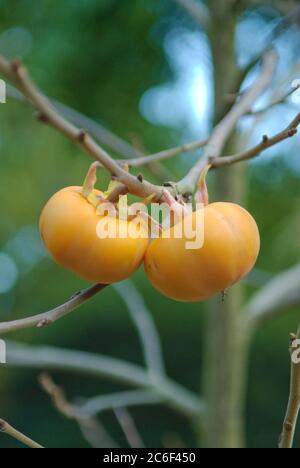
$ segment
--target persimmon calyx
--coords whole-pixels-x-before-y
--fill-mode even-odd
[[[128,222],[136,221],[137,220],[142,223],[146,230],[151,233],[151,237],[155,238],[159,237],[162,233],[163,229],[160,223],[153,218],[148,212],[146,206],[144,199],[144,203],[135,203],[131,205],[128,205],[128,199],[127,195],[119,197],[119,202],[115,205],[120,219],[126,220]]]
[[[200,175],[197,186],[198,186],[197,190],[195,194],[195,202],[200,204],[201,202],[206,207],[209,203],[209,197],[208,190],[206,182],[206,178],[209,171],[211,167],[211,165],[210,164],[205,166]]]
[[[104,200],[105,199],[101,196],[94,193],[94,188],[97,181],[97,170],[100,166],[99,162],[94,162],[90,167],[87,174],[83,184],[82,191],[82,195],[86,198],[88,202],[96,208],[97,208],[98,204]]]
[[[172,194],[166,189],[163,189],[161,200],[161,202],[166,204],[169,208],[171,212],[172,211],[176,214],[182,214],[186,215],[190,214],[191,211],[188,205],[185,204],[183,200],[178,201],[178,199],[174,198]]]
[[[109,199],[109,201],[113,201],[118,196],[123,192],[124,194],[124,187],[121,183],[116,180],[112,179],[106,191],[100,194],[96,194],[94,190],[97,180],[97,169],[101,167],[101,166],[98,162],[94,162],[89,168],[88,172],[84,181],[82,189],[82,194],[85,199],[92,205],[97,208],[100,203],[106,203]],[[128,165],[124,166],[124,170],[129,170]],[[111,197],[113,200],[110,200]]]
[[[178,223],[183,220],[184,217],[189,215],[192,213],[192,209],[186,205],[183,201],[180,202],[172,196],[172,194],[165,188],[162,193],[161,202],[167,205],[169,209],[169,216],[164,220],[163,225],[163,229],[170,229]]]
[[[88,198],[91,193],[93,192],[95,185],[97,181],[97,169],[99,168],[99,164],[98,162],[94,162],[90,167],[87,174],[83,184],[82,193],[85,198]]]
[[[113,178],[110,182],[108,188],[104,193],[104,195],[106,199],[110,199],[110,201],[117,201],[121,196],[126,194],[127,190],[125,186],[120,182],[116,179]],[[129,173],[129,166],[127,163],[123,163],[122,167],[125,172]]]
[[[144,199],[143,201],[144,205],[148,206],[150,204],[156,199],[156,194],[154,193],[145,198]]]
[[[96,193],[91,192],[86,198],[88,202],[96,208],[98,208],[99,204],[104,202],[106,201],[105,198],[99,195],[94,194]]]

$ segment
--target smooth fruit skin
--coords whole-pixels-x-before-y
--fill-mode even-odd
[[[204,246],[196,250],[186,250],[186,238],[177,239],[172,237],[173,227],[171,231],[171,239],[158,238],[150,244],[145,257],[145,270],[150,281],[161,293],[172,299],[185,302],[194,302],[206,299],[228,288],[243,278],[254,266],[260,250],[260,238],[258,228],[254,219],[247,211],[238,205],[230,203],[213,203],[204,207]],[[190,216],[195,217],[195,213]]]
[[[96,226],[101,218],[96,212],[96,208],[85,199],[82,194],[82,187],[68,187],[56,193],[48,202],[42,212],[40,219],[40,233],[46,247],[56,262],[62,266],[71,270],[87,281],[105,284],[109,284],[121,281],[129,277],[138,269],[142,262],[148,245],[147,233],[136,239],[130,237],[124,238],[114,238],[100,239],[96,233]],[[127,221],[117,220],[108,217],[108,223],[127,223]],[[95,195],[101,193],[94,190]]]

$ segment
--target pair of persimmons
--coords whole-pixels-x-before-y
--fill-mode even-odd
[[[106,284],[116,283],[130,277],[140,266],[144,260],[146,274],[155,288],[168,297],[179,301],[192,302],[206,299],[217,293],[225,290],[243,278],[253,267],[258,256],[260,245],[259,233],[255,220],[245,209],[235,204],[222,202],[209,204],[205,182],[206,170],[201,177],[200,198],[204,203],[204,245],[200,248],[190,250],[186,248],[186,238],[171,235],[176,226],[170,227],[168,236],[160,236],[152,242],[144,231],[140,237],[124,236],[101,238],[96,234],[100,216],[105,216],[108,223],[126,224],[127,229],[136,219],[109,218],[109,214],[100,215],[97,206],[107,199],[108,194],[116,188],[113,182],[111,190],[104,193],[94,189],[96,178],[96,168],[94,164],[88,174],[83,187],[68,187],[58,192],[48,201],[41,215],[40,228],[42,238],[48,250],[57,263],[71,270],[81,277],[91,282]],[[188,216],[195,217],[197,212],[191,212]],[[144,230],[148,231],[148,225],[144,224]]]

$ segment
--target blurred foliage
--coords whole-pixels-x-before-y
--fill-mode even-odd
[[[95,0],[59,1],[0,0],[0,52],[12,56],[22,56],[36,80],[47,94],[87,114],[128,140],[138,136],[146,148],[155,151],[180,142],[187,129],[153,125],[140,112],[140,98],[150,88],[175,80],[174,70],[163,48],[164,40],[169,31],[180,26],[192,30],[194,26],[171,1],[141,0]],[[8,104],[0,106],[0,197],[1,201],[0,250],[11,258],[17,267],[18,277],[6,293],[0,294],[0,320],[6,320],[40,312],[60,303],[85,284],[68,272],[61,269],[48,259],[39,242],[37,232],[39,214],[47,199],[61,187],[81,183],[89,163],[87,156],[61,136],[35,120],[31,109],[23,104],[9,100]],[[251,165],[246,177],[249,188],[249,208],[258,221],[262,235],[262,251],[257,267],[261,274],[248,287],[249,296],[266,278],[296,263],[300,256],[299,175],[288,169],[284,163],[285,154],[279,154],[277,164],[274,160],[264,165]],[[296,310],[263,328],[256,340],[252,355],[248,401],[248,445],[254,447],[275,446],[287,400],[289,370],[287,350],[288,333],[295,328],[297,321]],[[78,311],[46,330],[28,330],[16,333],[12,338],[32,344],[43,344],[92,351],[125,359],[142,364],[140,346],[124,305],[113,290],[108,290]],[[203,328],[205,324],[205,304],[182,305],[163,298],[146,282],[141,270],[134,279],[151,310],[161,336],[169,375],[196,392],[199,388]],[[51,447],[82,447],[86,446],[76,426],[59,415],[39,388],[36,371],[13,369],[1,366],[0,393],[0,415],[45,445]],[[195,444],[194,436],[185,421],[165,408],[137,408],[131,412],[148,447],[175,444],[178,437],[187,447]],[[55,378],[65,389],[69,398],[107,393],[121,388],[110,382],[56,372]],[[112,435],[125,445],[113,415],[108,413],[101,418]],[[179,174],[187,164],[179,160],[166,165]],[[0,436],[0,447],[16,447],[16,442]],[[271,22],[277,15],[259,10],[256,14]],[[281,175],[272,186],[267,183],[273,172]]]

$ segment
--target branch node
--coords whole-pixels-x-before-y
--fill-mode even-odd
[[[2,419],[0,419],[0,430],[1,432],[5,432],[7,427],[7,425],[6,421],[5,421]]]
[[[82,293],[81,289],[80,291],[75,292],[70,298],[70,300],[71,300],[81,295]]]
[[[45,113],[38,111],[40,112],[36,112],[36,116],[37,120],[43,123],[47,123],[48,121],[48,119]]]
[[[138,173],[137,178],[139,181],[139,182],[143,183],[144,179],[144,178],[143,174],[139,174]]]
[[[86,130],[82,129],[81,128],[78,132],[78,133],[77,137],[79,142],[83,144],[84,144],[87,137],[87,134]]]
[[[21,66],[22,68],[22,63],[20,59],[13,59],[12,61],[11,59],[10,65],[13,72],[15,74],[18,76],[20,72]]]
[[[284,427],[287,432],[291,432],[293,429],[293,424],[291,422],[287,421],[284,423]]]
[[[52,325],[52,321],[48,319],[44,319],[40,321],[36,326],[38,328],[44,328],[50,325],[51,323]]]
[[[263,138],[262,139],[264,143],[266,143],[270,140],[269,139],[268,135],[263,135]]]
[[[297,128],[290,128],[292,129],[288,130],[288,137],[292,137],[298,132]]]

